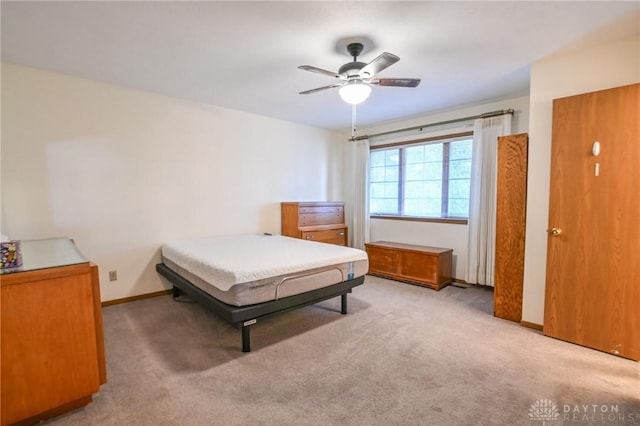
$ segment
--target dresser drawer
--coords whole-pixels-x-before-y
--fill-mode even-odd
[[[346,228],[337,228],[339,229],[324,230],[312,231],[308,231],[302,232],[301,237],[302,239],[311,241],[331,243],[341,245],[346,245]]]
[[[310,213],[314,214],[319,213],[343,213],[345,209],[341,206],[299,206],[298,210],[300,214],[306,213]]]
[[[331,224],[340,224],[344,223],[344,212],[322,212],[320,213],[301,213],[299,216],[299,226],[309,226]]]

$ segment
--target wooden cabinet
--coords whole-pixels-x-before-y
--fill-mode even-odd
[[[281,205],[281,221],[282,235],[292,237],[313,241],[322,242],[346,246],[348,245],[348,232],[344,216],[344,202],[283,202]]]
[[[497,185],[496,230],[494,281],[494,316],[520,323],[522,317],[525,237],[528,143],[528,134],[519,134],[498,137]]]
[[[83,258],[69,239],[22,241],[23,267],[21,271],[0,274],[0,295],[2,299],[1,322],[1,425],[19,424],[32,424],[85,405],[92,401],[92,396],[106,380],[106,374],[99,286],[98,268]]]
[[[378,275],[396,280],[427,286],[436,290],[440,290],[452,281],[452,249],[414,245],[382,241],[364,244],[369,258],[369,274]]]

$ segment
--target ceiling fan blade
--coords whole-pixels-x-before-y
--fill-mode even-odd
[[[368,78],[372,77],[396,62],[399,61],[400,58],[390,53],[384,52],[370,62],[359,71],[359,75],[363,78]]]
[[[336,83],[334,84],[317,88],[308,90],[301,92],[298,93],[300,94],[310,94],[329,89],[339,87],[344,85],[346,83]]]
[[[408,87],[417,87],[421,81],[421,79],[405,78],[384,78],[380,79],[374,79],[369,81],[369,84],[383,86]]]
[[[340,74],[330,71],[307,65],[302,65],[297,68],[304,70],[328,76],[341,79],[346,79],[346,77]]]

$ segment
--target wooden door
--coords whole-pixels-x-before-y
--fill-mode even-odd
[[[553,107],[553,122],[548,246],[544,324],[543,334],[640,361],[640,108],[640,83],[618,88],[555,100]],[[600,144],[599,156],[592,150],[596,141]]]
[[[494,315],[499,318],[520,322],[522,317],[526,208],[527,163],[528,159],[528,134],[519,134],[498,137],[497,185],[496,230],[494,281]]]

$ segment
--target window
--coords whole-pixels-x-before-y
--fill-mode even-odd
[[[386,216],[455,219],[466,219],[468,215],[472,148],[472,135],[467,133],[462,136],[458,135],[443,138],[409,142],[370,148],[370,215]]]

